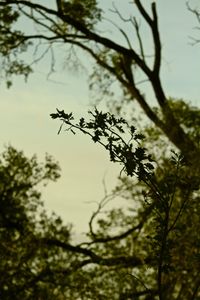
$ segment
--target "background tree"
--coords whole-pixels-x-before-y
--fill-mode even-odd
[[[174,153],[171,162],[164,143],[163,151],[154,174],[152,168],[155,164],[142,146],[142,138],[133,127],[129,127],[125,120],[116,118],[108,113],[103,115],[97,111],[93,113],[94,121],[90,120],[87,127],[87,121],[83,126],[83,120],[80,128],[92,134],[96,142],[108,139],[110,145],[108,149],[111,154],[110,158],[115,162],[116,156],[124,171],[130,176],[120,177],[120,184],[111,195],[106,195],[93,214],[89,223],[88,237],[84,243],[73,245],[70,226],[64,226],[59,218],[55,216],[48,218],[41,204],[40,194],[35,187],[43,181],[54,180],[58,177],[58,166],[48,157],[43,165],[38,164],[35,157],[29,160],[23,154],[10,147],[2,154],[1,167],[2,180],[1,197],[1,265],[2,278],[1,287],[1,299],[9,299],[11,295],[18,298],[31,299],[53,298],[60,299],[157,299],[158,295],[160,299],[198,299],[199,277],[199,239],[195,229],[199,227],[199,198],[198,185],[192,186],[187,174],[188,167],[183,163],[181,156]],[[106,204],[116,197],[122,197],[122,207],[105,212]],[[150,143],[163,149],[156,135],[160,135],[156,128],[152,128],[153,135],[146,140],[146,147]],[[122,137],[124,132],[128,142],[124,147],[120,147],[122,140],[115,140],[115,130],[120,131]],[[193,116],[190,128],[194,128],[199,117],[199,110],[189,109]],[[181,118],[185,115],[184,120],[188,120],[189,111],[184,113],[181,105],[175,110],[181,112]],[[111,136],[101,135],[102,131],[109,132],[105,124],[110,124],[111,130]],[[129,159],[130,155],[135,164],[126,164],[125,158]],[[68,124],[72,130],[77,130],[78,126],[73,129],[72,124]],[[127,135],[128,131],[132,136],[132,142]],[[134,179],[134,175],[139,177],[139,181]],[[190,137],[195,135],[195,128]],[[132,148],[128,147],[135,140]],[[72,120],[72,115],[68,116]]]
[[[126,102],[137,101],[144,113],[152,123],[152,129],[142,129],[147,136],[146,145],[141,134],[136,132],[133,126],[129,126],[127,121],[110,113],[103,113],[96,110],[92,114],[90,122],[83,119],[74,123],[72,114],[59,110],[51,116],[59,119],[73,132],[79,130],[91,137],[93,141],[99,143],[109,152],[111,161],[120,163],[127,176],[121,178],[121,183],[112,196],[106,196],[92,216],[89,224],[90,228],[86,242],[79,245],[69,243],[69,228],[58,231],[56,224],[50,236],[48,221],[42,228],[41,236],[36,229],[34,236],[42,254],[37,252],[34,257],[39,266],[34,273],[29,266],[30,285],[26,286],[17,280],[17,289],[25,293],[27,298],[35,297],[35,292],[44,287],[46,294],[59,299],[60,295],[69,299],[199,299],[199,238],[195,230],[199,225],[199,140],[199,110],[180,100],[172,100],[167,98],[161,82],[160,74],[162,51],[158,22],[158,16],[155,1],[148,7],[138,0],[130,3],[130,9],[136,10],[150,30],[154,52],[150,58],[147,54],[138,21],[135,17],[124,17],[117,8],[113,5],[114,15],[122,22],[122,27],[116,26],[124,39],[122,43],[99,33],[104,19],[103,12],[96,1],[54,1],[51,6],[46,6],[38,2],[5,0],[0,2],[1,13],[2,17],[0,22],[2,67],[9,87],[11,74],[23,74],[27,76],[31,70],[30,64],[21,60],[21,54],[32,46],[37,48],[37,42],[45,41],[48,45],[41,57],[58,43],[65,44],[69,60],[74,50],[79,48],[87,53],[94,60],[95,65],[91,78],[91,87],[94,87],[98,81],[103,94],[107,93],[107,87],[117,81],[122,89]],[[130,200],[127,209],[113,209],[103,218],[98,218],[106,203],[117,194]],[[151,86],[158,107],[153,107],[138,82],[142,78]],[[18,29],[20,19],[25,17],[37,26],[37,32],[29,32]],[[132,41],[129,31],[124,31],[123,22],[127,24],[135,33],[136,40]],[[181,153],[169,154],[169,142],[173,144]],[[153,147],[153,155],[161,157],[154,162],[146,149]],[[93,225],[97,217],[97,226]],[[25,271],[18,265],[18,270]],[[21,252],[20,245],[16,251]],[[50,67],[53,68],[54,59]],[[44,251],[46,256],[43,261]]]
[[[104,207],[111,198],[106,198],[102,201],[90,221],[90,229],[89,236],[92,241],[86,245],[97,245],[96,251],[102,251],[119,259],[119,265],[115,260],[115,266],[121,277],[129,275],[131,282],[126,278],[120,292],[116,290],[116,298],[112,289],[112,299],[170,299],[199,299],[199,239],[194,231],[199,224],[199,178],[197,173],[191,174],[191,168],[182,155],[170,150],[172,146],[166,147],[166,142],[159,142],[166,138],[156,127],[147,128],[145,133],[149,135],[144,147],[153,148],[155,157],[161,156],[157,159],[155,172],[153,172],[154,166],[153,160],[142,145],[143,135],[136,133],[133,126],[129,126],[123,118],[116,119],[113,114],[96,111],[91,113],[94,119],[87,122],[82,118],[79,122],[74,123],[72,114],[67,114],[63,111],[59,111],[55,114],[51,114],[53,118],[60,118],[63,124],[67,126],[66,130],[74,132],[78,130],[91,137],[93,141],[99,143],[109,152],[111,161],[121,164],[127,176],[120,178],[121,184],[117,188],[114,194],[120,194],[131,203],[127,206],[123,203],[124,208],[114,209],[107,213],[105,218],[98,218]],[[199,130],[199,110],[186,105],[182,100],[170,101],[170,105],[174,111],[177,119],[184,118],[182,123],[191,138],[195,140]],[[135,260],[129,255],[134,253],[139,260],[140,264],[132,265]],[[97,232],[93,226],[96,216],[98,225]],[[137,177],[139,181],[132,180],[132,176]],[[114,280],[118,280],[117,286],[121,286],[118,278]],[[110,274],[113,281],[115,277]],[[130,136],[126,137],[129,131]]]
[[[58,179],[60,175],[60,169],[57,163],[53,160],[51,156],[47,155],[44,163],[39,164],[35,155],[29,159],[25,157],[23,153],[10,146],[1,154],[0,167],[0,175],[1,179],[0,190],[0,237],[1,241],[0,258],[0,299],[9,299],[12,297],[16,299],[51,299],[56,296],[57,286],[46,282],[51,272],[49,268],[50,260],[54,258],[53,266],[56,261],[57,252],[45,249],[40,240],[44,238],[49,238],[57,235],[62,240],[68,241],[70,234],[70,227],[63,227],[60,218],[56,216],[48,217],[43,207],[43,203],[40,190],[42,186],[47,184],[50,180],[54,181]]]
[[[135,17],[126,18],[122,16],[114,5],[114,10],[119,20],[130,24],[130,29],[136,32],[136,40],[132,41],[129,37],[129,32],[125,32],[123,28],[119,28],[119,32],[121,32],[124,42],[120,43],[99,34],[98,26],[103,22],[103,12],[95,0],[81,1],[53,1],[51,7],[39,4],[38,2],[5,0],[0,3],[2,18],[2,48],[1,53],[6,60],[4,69],[6,74],[18,73],[27,75],[30,70],[29,64],[25,64],[21,61],[16,59],[16,51],[22,52],[26,50],[28,46],[34,45],[34,41],[44,41],[48,42],[46,51],[58,43],[66,44],[69,56],[73,48],[79,48],[92,57],[101,69],[101,77],[112,83],[113,79],[118,81],[127,98],[131,101],[136,100],[150,120],[163,131],[170,141],[178,148],[192,161],[199,155],[199,151],[195,144],[189,138],[175,118],[172,110],[169,105],[168,100],[163,89],[160,74],[162,51],[161,41],[159,32],[158,17],[156,7],[156,3],[152,1],[150,13],[140,0],[136,0],[129,4],[132,11],[137,10],[150,30],[154,49],[154,52],[150,58],[146,55],[145,46],[142,39],[138,22]],[[138,74],[139,73],[143,80],[147,80],[151,87],[158,105],[162,113],[162,119],[154,112],[148,100],[137,84]],[[24,31],[15,30],[15,23],[24,17],[26,17],[28,21],[33,22],[38,26],[38,32],[28,33]],[[93,76],[96,82],[96,70]],[[138,45],[134,46],[136,41],[138,41]]]

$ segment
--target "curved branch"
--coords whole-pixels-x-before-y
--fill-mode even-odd
[[[105,243],[107,242],[120,240],[125,238],[132,234],[132,233],[141,229],[147,220],[149,215],[150,215],[154,208],[155,204],[153,204],[155,203],[151,204],[145,212],[143,212],[143,216],[144,215],[141,221],[136,225],[131,228],[128,229],[124,232],[120,234],[113,236],[108,236],[100,238],[93,232],[92,233],[93,241],[88,243],[83,243],[89,245],[96,243]]]
[[[142,5],[140,0],[135,0],[134,2],[136,5],[139,11],[143,17],[149,25],[150,27],[152,26],[152,22],[153,22],[151,18],[147,12],[144,8],[143,5]]]
[[[133,25],[136,32],[136,34],[138,39],[140,51],[141,56],[144,62],[145,60],[145,56],[143,44],[142,39],[140,33],[139,25],[136,18],[135,17],[131,20]]]
[[[152,29],[153,38],[154,42],[155,54],[154,65],[153,69],[156,74],[159,74],[161,63],[161,45],[160,36],[158,28],[158,18],[157,16],[156,5],[154,1],[152,4],[153,22],[151,27]]]
[[[72,43],[78,46],[88,52],[95,59],[98,64],[108,71],[119,80],[119,82],[123,84],[129,91],[133,97],[134,98],[136,98],[141,107],[152,122],[154,122],[157,126],[163,130],[165,127],[165,125],[158,117],[153,111],[146,101],[144,97],[136,87],[133,81],[130,85],[130,83],[123,79],[123,77],[118,74],[115,69],[115,68],[109,65],[99,58],[98,54],[97,54],[90,48],[77,41],[71,40],[70,39],[70,43]]]
[[[96,264],[108,266],[116,266],[131,267],[135,267],[143,264],[144,260],[136,256],[128,256],[124,255],[112,257],[102,257],[93,252],[92,250],[84,248],[80,246],[74,246],[68,243],[60,241],[61,240],[44,238],[39,241],[39,242],[47,246],[58,247],[66,251],[72,252],[73,253],[82,254],[87,257],[87,256],[90,257],[90,260],[84,260],[80,263],[84,265],[92,263],[92,264]],[[146,262],[147,262],[151,259],[147,257]]]

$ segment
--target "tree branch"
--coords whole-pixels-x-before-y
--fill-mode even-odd
[[[128,229],[124,232],[120,234],[113,236],[106,236],[101,238],[99,237],[92,231],[92,238],[93,238],[92,242],[87,243],[83,243],[89,245],[96,243],[105,243],[107,242],[120,240],[125,238],[132,234],[134,232],[140,230],[148,219],[148,217],[151,213],[153,210],[155,205],[153,204],[151,204],[142,214],[142,220],[136,225],[131,228]],[[93,217],[91,220],[93,220],[94,216],[93,214],[92,218]]]
[[[135,267],[143,264],[144,262],[145,261],[136,256],[129,256],[125,255],[123,256],[107,257],[107,258],[99,256],[100,255],[95,254],[92,250],[84,248],[80,246],[74,246],[68,243],[60,241],[61,240],[44,238],[38,241],[41,242],[39,243],[52,247],[58,247],[66,251],[72,252],[73,253],[82,254],[86,256],[90,257],[90,260],[86,260],[84,264],[85,266],[86,262],[88,265],[89,263],[103,265],[108,266]],[[146,261],[149,261],[149,258],[147,258]]]
[[[156,4],[154,1],[152,4],[153,22],[151,28],[152,28],[152,32],[154,41],[155,54],[154,65],[153,69],[154,73],[159,74],[161,63],[161,45],[159,32],[158,27],[158,20],[156,8]]]
[[[143,5],[142,5],[140,0],[135,0],[134,2],[136,5],[139,11],[150,27],[152,26],[153,21],[147,12],[144,8]]]
[[[126,55],[133,59],[141,68],[148,77],[151,73],[151,71],[149,68],[139,56],[133,49],[128,49],[122,46],[107,38],[101,36],[95,33],[90,30],[80,22],[69,16],[57,11],[48,8],[39,4],[30,2],[25,0],[18,0],[17,2],[13,0],[9,0],[9,2],[5,1],[7,2],[0,3],[0,6],[4,6],[10,4],[15,4],[13,5],[21,4],[34,9],[38,9],[43,11],[46,13],[51,14],[59,18],[63,21],[66,22],[75,28],[79,31],[86,35],[87,38],[101,44],[108,48],[112,49],[124,55]]]

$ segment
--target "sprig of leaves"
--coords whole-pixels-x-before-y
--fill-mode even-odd
[[[57,109],[57,113],[52,113],[51,116],[54,119],[60,119],[62,123],[58,132],[59,134],[64,124],[68,127],[65,129],[75,134],[77,130],[78,130],[90,136],[94,142],[102,145],[105,149],[109,151],[110,159],[113,162],[117,162],[123,165],[122,170],[129,176],[136,175],[141,180],[146,180],[147,176],[154,170],[153,161],[150,155],[147,154],[145,148],[141,146],[141,142],[145,137],[141,134],[136,132],[136,128],[132,125],[129,125],[125,119],[119,118],[108,112],[104,113],[95,109],[94,112],[88,111],[91,117],[89,122],[82,118],[76,123],[73,122],[74,118],[72,113],[66,113],[62,110]]]

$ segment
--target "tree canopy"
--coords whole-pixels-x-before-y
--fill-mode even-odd
[[[21,299],[120,299],[160,300],[177,299],[193,300],[200,299],[200,268],[199,205],[199,159],[200,155],[199,140],[200,111],[183,100],[167,97],[160,76],[162,57],[162,46],[159,28],[159,15],[155,1],[147,4],[139,0],[126,3],[133,14],[125,17],[113,3],[113,14],[119,20],[120,26],[110,20],[122,36],[121,40],[103,33],[104,10],[96,0],[53,1],[49,4],[42,1],[10,0],[1,0],[0,5],[0,48],[2,76],[6,78],[9,88],[12,75],[23,75],[27,77],[32,70],[32,64],[24,59],[23,54],[32,46],[36,51],[42,43],[43,51],[35,61],[42,59],[47,52],[52,50],[59,44],[64,45],[68,61],[77,65],[78,55],[77,48],[85,52],[95,63],[90,79],[91,88],[98,85],[103,95],[112,96],[110,85],[117,82],[123,93],[125,103],[134,101],[139,104],[144,114],[151,122],[148,126],[139,123],[137,116],[134,125],[120,115],[120,110],[117,116],[111,112],[91,111],[89,121],[85,118],[75,121],[72,113],[59,109],[51,114],[52,119],[61,119],[60,132],[63,128],[72,133],[81,132],[104,147],[109,153],[111,162],[121,163],[122,169],[119,184],[111,194],[106,194],[91,217],[86,242],[77,244],[73,243],[70,226],[65,226],[58,217],[47,217],[44,210],[40,210],[40,193],[34,189],[43,180],[56,180],[59,175],[59,167],[48,157],[43,167],[39,166],[35,158],[29,160],[10,146],[4,153],[1,163],[2,188],[1,197],[1,223],[2,257],[0,269],[3,274],[0,293],[2,299],[8,299],[12,295]],[[138,14],[149,30],[149,34],[152,40],[152,53],[150,57],[142,37]],[[147,95],[137,80],[141,78],[151,86],[157,106],[153,107]],[[122,197],[123,207],[105,211],[106,204],[115,197]],[[35,25],[35,31],[24,28],[20,22],[29,22]],[[53,70],[56,57],[52,53],[51,69]],[[199,18],[198,10],[188,6],[191,11]],[[130,38],[130,33],[134,33],[135,39]],[[143,127],[139,132],[136,127]],[[124,104],[119,102],[118,108]],[[129,29],[125,30],[125,23]]]

